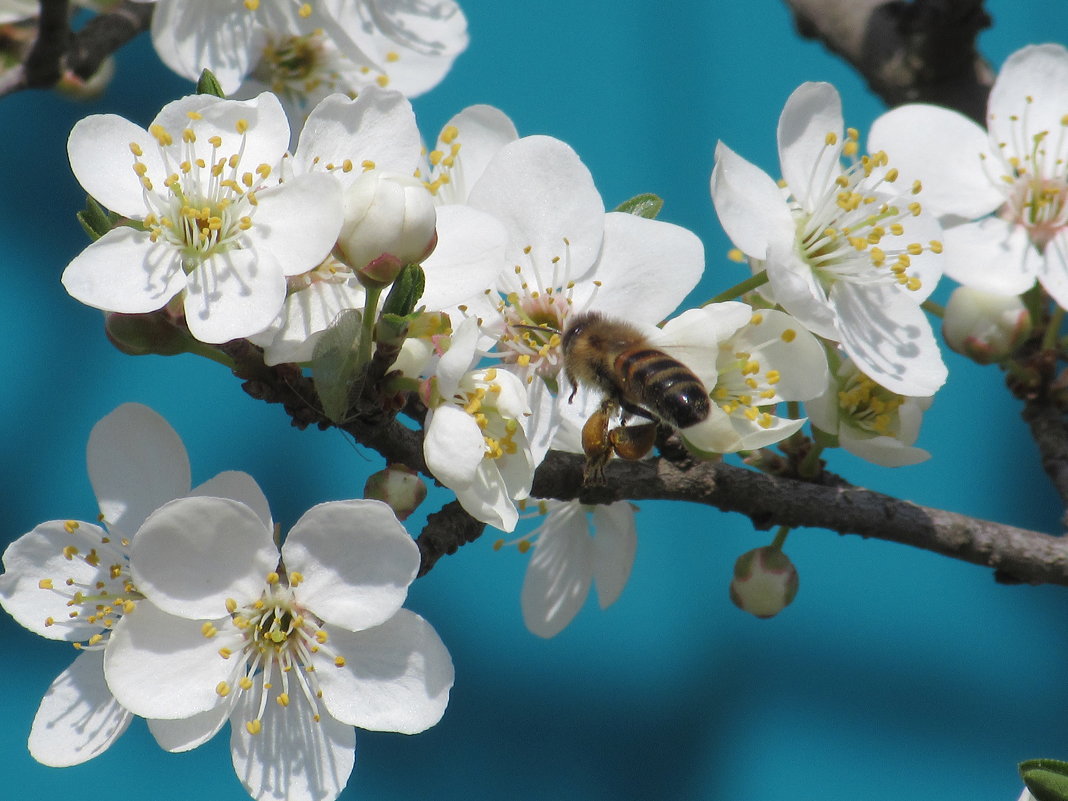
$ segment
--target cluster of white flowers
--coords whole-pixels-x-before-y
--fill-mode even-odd
[[[227,471],[191,490],[189,462],[180,438],[160,416],[140,404],[125,404],[95,425],[86,450],[90,477],[99,502],[101,525],[74,520],[44,522],[11,544],[3,555],[0,604],[23,625],[42,636],[74,643],[80,656],[52,683],[35,717],[29,740],[30,752],[42,763],[58,766],[76,765],[104,752],[126,729],[133,715],[144,716],[157,742],[168,751],[185,751],[203,744],[230,721],[233,765],[252,797],[330,801],[344,788],[354,763],[355,728],[420,733],[442,718],[454,677],[450,656],[432,627],[418,615],[401,608],[419,565],[418,548],[385,504],[370,499],[321,503],[299,518],[279,550],[266,498],[248,474]]]

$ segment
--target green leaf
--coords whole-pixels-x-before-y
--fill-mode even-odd
[[[406,316],[412,313],[425,288],[425,276],[421,267],[417,264],[407,264],[400,272],[392,285],[382,308],[382,313]]]
[[[642,193],[618,205],[614,211],[632,214],[648,219],[655,219],[661,211],[664,201],[657,195],[650,193]]]
[[[331,325],[321,336],[315,347],[311,364],[313,382],[322,404],[324,414],[333,422],[339,424],[346,422],[351,401],[359,396],[366,374],[367,364],[360,364],[359,345],[361,335],[362,311],[350,308],[340,313]]]
[[[196,85],[196,94],[210,95],[225,99],[225,95],[217,78],[210,70],[204,69],[200,75]]]
[[[87,196],[85,210],[76,213],[77,219],[91,240],[95,241],[112,229],[114,222],[111,215],[91,196]]]
[[[1035,797],[1036,801],[1068,801],[1068,762],[1050,759],[1033,759],[1019,763],[1019,772],[1031,794]]]

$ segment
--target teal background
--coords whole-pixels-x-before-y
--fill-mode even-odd
[[[787,547],[802,577],[795,604],[774,620],[758,622],[730,605],[726,588],[736,556],[771,539],[741,518],[698,506],[642,503],[634,574],[617,605],[602,613],[592,601],[559,637],[545,642],[524,630],[518,595],[527,559],[514,549],[492,552],[490,535],[444,560],[412,589],[409,605],[431,620],[451,650],[458,677],[444,721],[420,737],[361,732],[347,799],[709,799],[862,801],[972,800],[1014,801],[1021,787],[1014,765],[1029,756],[1068,758],[1068,640],[1065,589],[997,586],[990,571],[888,543],[808,529],[793,533]],[[284,529],[316,502],[355,496],[380,460],[334,432],[295,431],[282,412],[249,399],[225,369],[192,356],[127,358],[108,346],[97,313],[67,298],[58,280],[64,265],[87,243],[73,216],[85,198],[66,166],[65,139],[75,121],[88,113],[113,112],[146,124],[161,105],[191,89],[160,66],[145,39],[119,53],[117,79],[102,100],[82,106],[43,92],[0,99],[0,266],[0,353],[6,373],[0,399],[4,544],[48,518],[93,518],[96,509],[85,471],[84,448],[92,424],[125,400],[150,404],[173,424],[189,448],[196,483],[224,469],[245,469],[261,482]],[[510,113],[522,134],[549,133],[571,144],[588,164],[609,207],[639,192],[654,191],[667,200],[662,218],[695,229],[707,246],[709,271],[691,301],[704,300],[743,276],[711,209],[708,181],[716,139],[774,172],[774,128],[785,97],[804,80],[831,80],[844,95],[847,123],[865,130],[882,108],[857,77],[818,45],[798,39],[781,2],[611,2],[464,0],[473,42],[440,88],[414,102],[425,135],[431,138],[451,115],[469,103],[488,102]],[[935,455],[920,466],[887,471],[835,453],[830,465],[854,482],[918,502],[1031,528],[1059,533],[1061,507],[1038,466],[1036,450],[997,371],[946,353],[951,378],[927,415],[919,444]],[[67,646],[37,638],[3,617],[0,621],[0,664],[7,692],[0,728],[6,798],[120,795],[162,801],[246,798],[232,771],[225,735],[186,756],[163,753],[139,721],[104,757],[62,771],[39,766],[26,752],[25,741],[40,695],[75,655]],[[995,26],[980,42],[995,65],[1020,46],[1065,35],[1068,9],[1055,0],[991,0]]]

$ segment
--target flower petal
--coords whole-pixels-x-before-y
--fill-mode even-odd
[[[428,468],[438,480],[453,490],[471,485],[485,455],[485,444],[482,433],[474,419],[463,410],[450,404],[445,404],[435,410],[428,419],[423,448]]]
[[[223,682],[233,684],[244,663],[241,659],[226,659],[218,652],[223,646],[239,652],[242,638],[228,616],[213,621],[191,620],[167,614],[147,600],[140,600],[133,613],[124,616],[114,627],[104,655],[104,671],[108,686],[121,704],[135,714],[148,718],[174,719],[185,718],[214,708],[224,702],[216,688]],[[220,632],[214,637],[204,636],[203,624],[211,621]]]
[[[1061,229],[1047,244],[1041,258],[1038,274],[1041,284],[1054,300],[1063,308],[1068,308],[1068,230]]]
[[[135,171],[131,148],[135,144],[141,152],[139,158],[147,167],[146,176],[164,176],[164,164],[155,139],[143,128],[117,115],[111,114],[98,114],[86,117],[75,124],[68,138],[67,150],[72,171],[83,188],[102,205],[118,214],[136,219],[143,219],[147,211],[144,199],[141,178]]]
[[[770,240],[774,238],[772,232],[788,232],[792,238],[794,224],[783,191],[771,176],[720,142],[717,146],[711,180],[712,200],[723,229],[734,244],[748,256],[759,259],[765,259]]]
[[[822,82],[806,82],[797,88],[786,101],[778,123],[778,147],[783,177],[790,191],[806,211],[813,212],[816,202],[834,182],[841,172],[839,156],[843,142],[843,120],[841,98],[833,85]],[[835,137],[835,144],[828,145],[828,136]]]
[[[989,218],[947,229],[944,234],[946,259],[945,274],[964,285],[995,294],[1014,295],[1023,293],[1032,286],[1042,266],[1042,257],[1031,242],[1025,227],[1009,223],[996,217]]]
[[[174,248],[164,243],[152,244],[149,233],[120,225],[87,247],[66,266],[61,279],[66,291],[77,300],[87,305],[104,310],[127,313],[144,313],[160,309],[186,285],[186,276],[182,269],[179,254]]]
[[[839,338],[836,318],[823,288],[817,280],[810,266],[801,259],[793,246],[774,241],[770,246],[765,267],[771,287],[779,304],[811,332],[835,341]]]
[[[1023,47],[1008,57],[999,71],[988,100],[988,123],[991,142],[1008,142],[1008,155],[1023,157],[1034,147],[1033,136],[1045,131],[1055,138],[1063,128],[1063,114],[1068,105],[1068,50],[1058,44],[1042,44]],[[1027,127],[1022,131],[1021,122]],[[1023,148],[1024,152],[1017,152],[1018,148]]]
[[[53,681],[42,700],[34,719],[28,742],[30,753],[40,763],[54,767],[65,767],[80,764],[104,752],[126,729],[133,717],[113,697],[104,680],[102,650],[82,651],[74,662]]]
[[[100,420],[91,431],[87,447],[88,474],[102,515],[113,535],[131,538],[148,515],[167,502],[188,493],[190,488],[190,466],[186,450],[179,436],[163,417],[145,405],[126,402]]]
[[[187,324],[192,335],[204,343],[220,343],[258,333],[271,324],[283,306],[286,293],[286,283],[282,266],[271,252],[265,248],[251,249],[231,249],[208,257],[189,274],[184,306]]]
[[[258,191],[256,210],[250,232],[259,248],[268,248],[284,275],[291,276],[311,270],[325,258],[335,244],[343,222],[341,191],[338,182],[329,175],[299,175],[278,186]],[[310,215],[308,209],[315,209]]]
[[[190,491],[189,496],[205,496],[226,498],[240,502],[254,511],[268,530],[274,528],[268,501],[261,488],[249,474],[239,471],[223,471]]]
[[[619,597],[630,576],[636,551],[637,535],[635,520],[635,507],[628,502],[622,501],[606,505],[595,506],[593,510],[593,525],[595,532],[593,543],[593,571],[599,604],[602,610],[613,604]]]
[[[329,713],[339,720],[365,729],[413,734],[423,731],[439,721],[448,703],[449,693],[454,681],[454,669],[450,655],[432,626],[417,614],[402,608],[395,616],[379,626],[355,633],[331,629],[329,643],[336,653],[344,657],[344,667],[338,667],[331,658],[319,651],[316,660],[316,672],[323,690],[323,702]]]
[[[182,719],[151,719],[147,721],[148,727],[158,745],[165,750],[174,753],[189,751],[203,744],[212,738],[229,719],[232,710],[230,702],[222,701],[216,707]]]
[[[392,616],[402,605],[420,564],[419,549],[387,504],[372,500],[350,500],[319,504],[305,513],[291,529],[282,548],[283,561],[290,573],[299,572],[304,579],[293,589],[299,602],[328,623],[355,631],[379,625]]]
[[[189,619],[214,619],[224,614],[227,599],[251,600],[259,597],[267,574],[276,569],[278,557],[271,532],[254,510],[234,500],[212,497],[188,497],[169,502],[147,518],[131,545],[131,569],[136,587],[163,611]]]
[[[521,601],[524,623],[532,633],[545,638],[554,637],[570,623],[586,601],[593,578],[594,540],[590,537],[585,507],[574,502],[551,512],[543,524],[527,569],[521,593]]]
[[[846,450],[856,456],[872,463],[885,467],[896,467],[913,465],[929,459],[931,454],[925,450],[904,443],[894,437],[863,434],[848,426],[843,426],[839,433],[839,443]]]
[[[472,482],[466,486],[457,488],[449,487],[456,493],[458,501],[472,517],[505,532],[513,531],[518,521],[518,512],[513,501],[513,489],[506,481],[496,460],[484,459],[476,471]]]
[[[502,224],[490,214],[470,207],[458,205],[445,205],[437,208],[437,246],[422,265],[427,283],[419,305],[424,305],[430,310],[438,310],[459,304],[474,297],[493,285],[497,275],[504,266],[508,235]]]
[[[446,143],[440,135],[435,148],[446,153],[451,152],[453,142],[460,143],[461,149],[455,155],[456,168],[450,171],[450,193],[455,202],[466,202],[470,188],[475,185],[493,156],[505,145],[520,138],[514,124],[505,113],[493,106],[478,104],[466,108],[449,120],[442,132],[456,130],[456,136]]]

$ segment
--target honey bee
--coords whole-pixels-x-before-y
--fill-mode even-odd
[[[583,427],[582,439],[587,461],[583,477],[586,484],[604,484],[604,466],[614,453],[622,458],[639,459],[646,455],[654,444],[657,422],[676,428],[686,428],[707,419],[710,409],[709,395],[702,383],[689,368],[663,351],[653,347],[639,329],[623,321],[609,319],[596,312],[584,312],[572,318],[562,335],[562,343],[565,371],[572,388],[569,401],[573,399],[580,383],[603,392],[605,399]],[[626,426],[627,415],[641,416],[654,422]],[[610,429],[610,420],[621,409],[623,413],[623,426]]]

